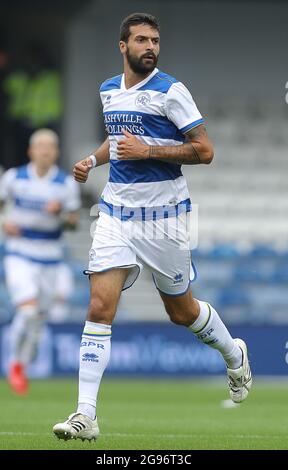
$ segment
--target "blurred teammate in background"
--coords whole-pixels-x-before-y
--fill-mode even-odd
[[[12,202],[3,225],[3,230],[6,237],[6,255],[4,261],[5,272],[7,287],[16,311],[10,329],[12,359],[9,370],[8,380],[13,390],[19,394],[25,394],[28,390],[28,383],[25,371],[27,366],[32,362],[36,355],[41,335],[41,330],[45,315],[54,299],[55,284],[57,277],[57,271],[63,255],[61,237],[63,228],[75,228],[77,222],[80,205],[79,187],[72,177],[68,175],[55,164],[59,154],[59,147],[58,136],[54,131],[47,129],[40,129],[32,134],[29,144],[28,154],[31,161],[27,165],[9,169],[2,177],[0,183],[0,201]]]
[[[155,18],[147,14],[132,14],[122,22],[120,33],[120,50],[124,59],[124,74],[105,80],[100,89],[108,138],[94,154],[75,165],[74,174],[77,181],[86,182],[91,166],[98,166],[110,162],[110,177],[102,195],[100,215],[95,232],[91,250],[89,266],[91,297],[87,321],[84,328],[80,352],[79,395],[77,411],[64,422],[55,425],[53,431],[60,438],[96,439],[99,433],[96,415],[96,400],[101,378],[109,360],[110,352],[111,327],[122,291],[133,284],[144,264],[151,271],[153,279],[172,322],[187,327],[204,343],[218,350],[222,355],[227,367],[230,396],[234,402],[241,402],[247,397],[252,381],[245,342],[239,339],[233,339],[214,308],[206,302],[194,299],[190,289],[190,282],[195,276],[191,265],[189,241],[186,224],[191,205],[187,185],[181,171],[181,165],[209,164],[213,158],[213,148],[204,126],[202,117],[186,87],[179,81],[156,68],[159,51],[159,25]]]

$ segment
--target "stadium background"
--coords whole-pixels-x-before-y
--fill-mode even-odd
[[[288,262],[287,133],[288,105],[287,25],[288,7],[284,1],[225,2],[175,1],[70,1],[11,1],[1,3],[0,30],[0,47],[13,56],[19,56],[22,45],[31,41],[45,46],[61,79],[63,94],[63,112],[58,126],[62,144],[61,164],[70,172],[75,161],[91,152],[104,137],[98,88],[103,79],[121,72],[122,62],[117,46],[120,20],[132,11],[147,11],[159,17],[161,25],[161,50],[159,68],[175,76],[189,87],[205,119],[208,131],[215,145],[215,159],[211,166],[184,167],[193,203],[199,206],[198,246],[191,252],[199,274],[193,290],[196,297],[209,300],[221,314],[235,336],[246,338],[250,347],[252,368],[256,376],[287,376],[288,358],[287,305]],[[224,375],[225,371],[218,353],[203,346],[181,329],[170,325],[149,275],[144,272],[133,288],[123,294],[113,332],[114,341],[109,372],[111,376],[168,376],[175,381],[179,377]],[[83,206],[78,232],[65,235],[67,250],[66,263],[70,270],[66,281],[73,281],[65,303],[58,304],[45,330],[41,352],[30,372],[33,378],[77,374],[78,344],[89,296],[87,280],[83,274],[90,242],[90,227],[94,219],[90,211],[107,179],[107,168],[99,168],[83,188]],[[13,312],[4,285],[2,262],[0,268],[0,374],[5,375],[8,357],[8,324]],[[12,147],[5,144],[3,152]],[[0,257],[4,246],[0,243]]]

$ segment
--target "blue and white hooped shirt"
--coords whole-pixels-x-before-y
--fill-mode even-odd
[[[63,249],[61,239],[61,216],[49,214],[45,209],[46,204],[52,201],[59,201],[62,207],[62,212],[72,212],[78,210],[81,206],[79,186],[71,177],[54,164],[43,178],[38,176],[32,163],[24,166],[13,168],[5,172],[0,181],[0,200],[11,201],[11,207],[6,219],[15,223],[21,230],[21,237],[6,237],[6,254],[14,254],[32,261],[48,264],[58,263],[63,257]]]
[[[155,68],[149,76],[139,83],[129,89],[125,88],[124,74],[106,80],[100,87],[100,95],[102,101],[105,127],[109,137],[110,149],[110,176],[103,192],[100,206],[101,210],[122,220],[153,220],[160,218],[178,215],[182,212],[191,210],[188,188],[179,164],[168,163],[157,160],[130,160],[123,161],[117,159],[117,142],[124,138],[121,129],[125,129],[138,137],[144,144],[169,146],[180,145],[185,142],[185,133],[204,122],[202,117],[189,91],[181,82]]]

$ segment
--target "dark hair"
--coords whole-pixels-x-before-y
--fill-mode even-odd
[[[142,24],[146,24],[150,25],[153,29],[156,29],[160,34],[160,26],[158,20],[153,16],[149,14],[145,13],[133,13],[126,17],[122,22],[120,28],[120,40],[123,41],[128,42],[129,37],[131,33],[130,31],[130,27],[136,25]]]

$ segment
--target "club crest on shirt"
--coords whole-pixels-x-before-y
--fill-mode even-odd
[[[135,101],[135,105],[138,107],[144,107],[148,106],[151,101],[151,97],[148,92],[143,92],[139,94],[138,95]]]

